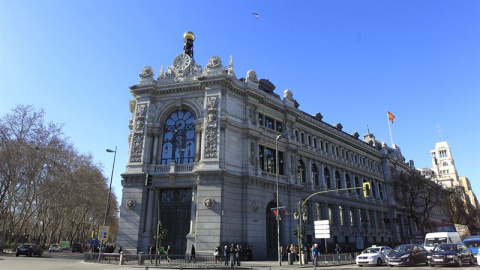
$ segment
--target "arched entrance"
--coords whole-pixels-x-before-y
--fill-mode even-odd
[[[184,254],[187,249],[186,245],[187,243],[186,236],[189,232],[191,212],[192,189],[165,189],[160,191],[160,219],[163,225],[163,229],[167,229],[168,233],[162,241],[162,246],[166,247],[170,245],[172,250],[172,254]]]
[[[271,202],[267,205],[266,212],[266,240],[267,254],[267,258],[273,260],[278,260],[278,246],[277,229],[277,225],[275,216],[272,210],[271,209],[277,207],[276,202]],[[280,221],[280,229],[281,227],[281,219]],[[280,235],[280,240],[281,238],[281,233]]]

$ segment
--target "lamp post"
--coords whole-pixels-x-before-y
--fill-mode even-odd
[[[278,154],[278,140],[283,136],[281,135],[277,135],[275,143],[275,149],[276,147],[275,154],[275,159],[276,187],[276,199],[277,209],[276,213],[277,237],[278,258],[279,267],[280,265],[281,267],[282,263],[280,239],[280,224],[279,219],[280,215],[279,208],[279,175]]]
[[[107,149],[105,150],[109,153],[114,153],[114,157],[113,162],[112,169],[109,186],[109,191],[108,193],[106,206],[104,219],[103,224],[103,226],[105,226],[107,222],[109,212],[110,204],[111,190],[113,177],[115,162],[117,149],[117,145],[115,148],[115,150]],[[99,250],[99,254],[98,261],[102,260],[100,255],[102,251],[103,241],[102,239],[101,244]]]
[[[110,201],[112,184],[114,170],[116,155],[117,150],[117,146],[116,145],[115,150],[107,149],[105,150],[109,153],[114,153],[114,157],[113,162],[112,169],[109,186],[109,190],[108,194],[106,207],[104,220],[103,225],[105,226],[106,224],[109,212]]]

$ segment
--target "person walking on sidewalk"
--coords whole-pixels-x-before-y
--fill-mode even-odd
[[[192,259],[193,259],[194,262],[196,262],[195,253],[195,246],[192,244],[190,256],[188,262],[189,264]]]
[[[337,242],[335,249],[337,256],[338,261],[340,259],[340,255],[339,254],[341,250],[341,249],[338,243]]]
[[[312,265],[317,266],[317,260],[320,255],[320,250],[318,246],[318,244],[314,244],[313,248],[312,249]]]

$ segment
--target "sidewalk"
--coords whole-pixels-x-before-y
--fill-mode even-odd
[[[280,267],[278,261],[261,261],[242,261],[241,266],[232,268],[221,265],[215,266],[207,266],[197,265],[193,264],[188,266],[183,266],[161,265],[157,266],[149,265],[147,269],[145,265],[141,266],[129,265],[117,266],[121,269],[124,270],[157,269],[209,269],[213,270],[218,269],[243,269],[266,270],[288,270],[301,268],[302,269],[314,269],[311,261],[306,264],[300,265],[299,262],[295,262],[291,265],[289,265],[288,261],[282,261],[282,265]],[[317,268],[331,268],[335,266],[342,265],[348,265],[355,264],[355,261],[329,261],[324,259],[331,257],[332,259],[333,256],[326,255],[321,260],[317,261]]]

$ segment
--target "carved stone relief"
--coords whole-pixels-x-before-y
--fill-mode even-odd
[[[218,96],[208,96],[207,99],[207,110],[208,110],[206,119],[207,123],[206,122],[205,141],[205,145],[204,158],[217,158],[217,149],[218,151],[217,142],[217,129],[218,123],[217,125],[218,119],[217,115],[218,107],[217,109],[218,103]]]
[[[136,115],[135,119],[133,136],[132,147],[130,162],[142,162],[142,157],[143,147],[145,123],[146,110],[147,104],[138,104],[137,107]]]

